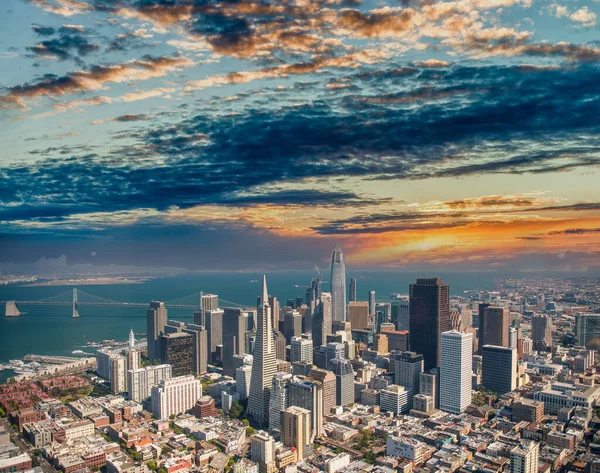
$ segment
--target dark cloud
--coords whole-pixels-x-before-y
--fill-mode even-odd
[[[591,234],[600,233],[600,228],[573,228],[569,229],[549,232],[548,235],[570,235]]]
[[[111,120],[111,121],[120,122],[130,122],[148,120],[152,117],[146,114],[124,114],[126,115],[119,116],[112,119]]]
[[[67,60],[72,59],[80,63],[82,58],[100,49],[100,45],[89,41],[88,37],[89,33],[82,27],[75,25],[64,25],[57,30],[50,27],[40,27],[35,24],[32,28],[40,35],[47,36],[58,35],[53,38],[46,39],[33,46],[25,48],[37,57],[56,58],[60,60]]]
[[[526,236],[524,237],[517,237],[515,238],[521,240],[534,241],[543,239],[542,237]]]

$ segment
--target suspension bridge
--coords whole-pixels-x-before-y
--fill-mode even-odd
[[[6,316],[16,316],[21,315],[17,306],[24,305],[67,305],[72,306],[72,317],[75,318],[79,317],[79,307],[84,306],[114,306],[137,307],[149,307],[149,302],[133,302],[112,300],[94,295],[77,288],[56,295],[36,300],[22,300],[0,301],[0,304],[6,304]],[[165,307],[170,308],[199,310],[201,307],[201,299],[204,292],[201,291],[184,297],[167,301],[164,301]],[[230,301],[219,299],[219,302],[232,307],[246,307],[245,305]]]

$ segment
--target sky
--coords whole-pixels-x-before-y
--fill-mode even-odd
[[[304,269],[330,261],[332,248],[342,245],[348,265],[367,268],[513,272],[517,274],[541,273],[600,274],[600,45],[598,0],[264,0],[2,0],[0,8],[0,269],[4,273],[34,268],[97,271],[114,268],[205,270]]]

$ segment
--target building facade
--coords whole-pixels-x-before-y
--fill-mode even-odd
[[[471,388],[472,380],[472,333],[466,333],[455,330],[451,330],[443,333],[441,337],[442,344],[441,349],[440,384],[440,409],[444,411],[456,414],[462,413],[471,402],[472,398],[472,392]]]

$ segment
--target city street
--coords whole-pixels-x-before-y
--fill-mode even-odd
[[[36,457],[39,462],[40,466],[45,473],[56,473],[56,471],[47,461],[42,455],[35,457],[33,451],[36,449],[27,442],[20,438],[19,439],[18,433],[14,431],[10,423],[6,419],[2,419],[1,424],[10,435],[10,439],[15,445],[19,447],[21,451],[29,454],[32,458]]]

